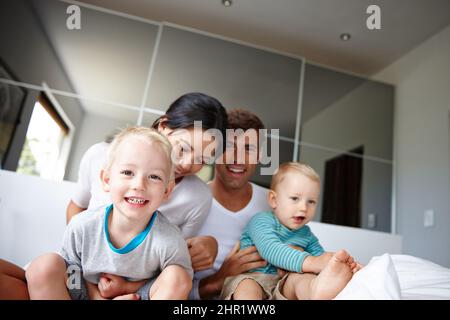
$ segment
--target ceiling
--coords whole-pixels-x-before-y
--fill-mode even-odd
[[[282,0],[233,0],[233,5],[225,8],[219,0],[83,0],[83,2],[157,21],[166,21],[267,47],[289,53],[306,57],[310,61],[349,71],[358,74],[369,76],[384,68],[450,23],[450,1],[446,0]],[[381,30],[368,30],[365,22],[369,16],[365,11],[370,4],[377,4],[381,9]],[[344,43],[339,37],[341,33],[351,33],[351,39]]]
[[[450,0],[397,0],[393,1],[351,0],[233,0],[233,6],[226,8],[217,0],[83,0],[92,9],[92,5],[146,18],[155,22],[169,22],[201,30],[303,57],[310,61],[368,77],[384,68],[399,58],[450,23]],[[102,10],[82,10],[83,32],[73,32],[60,26],[65,24],[67,3],[62,0],[32,0],[33,5],[56,53],[72,84],[75,94],[92,98],[79,101],[86,111],[132,122],[137,118],[138,112],[125,109],[119,105],[139,107],[146,95],[145,86],[158,26],[109,14]],[[335,89],[319,96],[323,100],[305,104],[303,119],[310,118],[327,106],[328,102],[357,84],[335,79]],[[378,4],[381,9],[381,30],[368,30],[366,26],[366,7],[371,4]],[[344,32],[350,33],[352,37],[347,43],[340,40],[339,35]],[[145,106],[165,111],[166,105],[150,105]],[[323,82],[323,78],[318,77],[316,82]]]

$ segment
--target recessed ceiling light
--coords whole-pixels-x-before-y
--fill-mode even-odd
[[[340,39],[343,41],[348,41],[351,37],[352,36],[348,33],[344,33],[340,35]]]
[[[222,4],[226,7],[230,7],[232,4],[233,3],[232,0],[222,0]]]

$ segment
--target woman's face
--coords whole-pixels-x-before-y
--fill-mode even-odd
[[[178,129],[172,129],[165,125],[162,121],[158,127],[158,131],[166,136],[172,145],[173,149],[173,159],[175,163],[175,178],[179,178],[185,176],[194,174],[201,170],[204,164],[213,162],[215,153],[216,143],[212,135],[200,128]]]

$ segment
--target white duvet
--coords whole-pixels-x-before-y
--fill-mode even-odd
[[[419,258],[407,255],[393,255],[385,254],[371,259],[368,265],[355,274],[352,279],[339,295],[335,298],[336,300],[355,299],[402,299],[406,300],[411,299],[450,299],[450,269],[441,266]]]

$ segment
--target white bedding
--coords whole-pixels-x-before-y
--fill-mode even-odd
[[[450,299],[450,269],[441,266],[419,258],[407,255],[393,255],[385,254],[371,259],[368,265],[355,274],[351,281],[335,299],[337,300],[354,299],[400,299],[404,300],[415,299]]]

